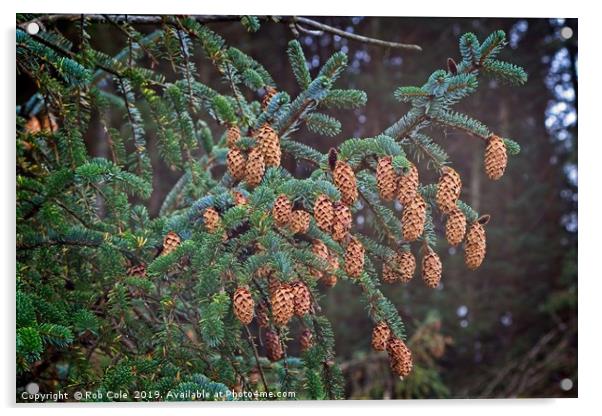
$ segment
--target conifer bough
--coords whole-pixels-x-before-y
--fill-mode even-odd
[[[393,373],[410,378],[414,363],[398,311],[379,289],[380,281],[411,284],[418,257],[425,285],[436,288],[444,272],[437,250],[439,219],[447,223],[442,234],[452,246],[463,243],[467,268],[477,269],[485,258],[487,216],[481,216],[461,199],[462,182],[436,137],[430,138],[422,131],[431,125],[457,129],[484,142],[484,171],[495,181],[505,173],[509,156],[518,153],[518,143],[493,133],[482,123],[451,108],[476,90],[478,75],[492,76],[519,86],[527,80],[523,69],[496,59],[506,42],[503,31],[494,32],[481,44],[470,32],[460,38],[460,59],[433,73],[422,87],[398,87],[394,96],[411,107],[399,120],[376,137],[346,140],[326,154],[297,141],[299,129],[330,135],[339,133],[341,124],[324,110],[363,107],[367,96],[362,91],[333,88],[348,64],[346,54],[337,51],[313,77],[308,70],[300,43],[291,40],[287,53],[301,92],[295,98],[277,87],[267,69],[194,18],[182,17],[156,21],[156,31],[142,35],[130,21],[118,21],[127,37],[127,47],[114,57],[92,47],[87,32],[95,22],[84,15],[78,22],[81,35],[77,46],[50,27],[35,37],[17,28],[17,69],[39,84],[39,92],[19,111],[17,141],[17,372],[41,376],[38,362],[58,355],[69,364],[70,382],[86,386],[88,374],[96,374],[94,384],[106,389],[136,386],[158,391],[208,389],[226,391],[252,385],[267,391],[298,389],[300,397],[317,399],[342,397],[342,378],[334,356],[334,337],[330,323],[321,313],[319,299],[339,281],[359,286],[373,323],[372,347],[388,354]],[[153,129],[160,155],[181,177],[163,200],[159,216],[151,218],[145,203],[152,191],[152,168],[147,150],[147,133]],[[83,136],[97,113],[110,156],[96,159],[86,152]],[[210,59],[231,92],[220,93],[200,78],[192,58],[198,54]],[[296,178],[281,165],[283,155],[314,164],[315,170],[305,178]],[[365,236],[354,227],[354,216],[362,209],[372,211],[376,233]],[[141,65],[146,57],[152,62],[165,59],[174,72],[171,78]],[[421,173],[430,167],[439,171],[439,183],[420,183]],[[260,19],[245,15],[240,21],[250,31],[260,30]],[[124,122],[116,125],[108,110],[121,112]],[[291,339],[297,339],[300,357],[294,357]],[[213,119],[220,128],[210,130],[207,119]],[[105,360],[109,366],[100,368],[93,363]],[[391,206],[402,204],[401,217]],[[20,24],[31,16],[18,15]],[[248,101],[245,88],[255,97]]]

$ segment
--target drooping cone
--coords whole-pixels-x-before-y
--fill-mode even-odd
[[[263,278],[270,277],[273,271],[271,267],[269,265],[265,265],[258,268],[255,273],[257,277],[261,279]]]
[[[284,227],[289,225],[291,221],[292,213],[292,205],[290,199],[284,194],[280,194],[276,199],[273,204],[272,213],[274,220],[275,224],[280,227]]]
[[[246,325],[250,324],[253,318],[254,312],[254,301],[249,290],[244,287],[240,287],[236,289],[233,295],[233,307],[234,313],[237,318],[242,324]]]
[[[326,245],[321,241],[321,240],[317,239],[312,242],[312,251],[314,255],[321,259],[325,261],[329,261],[329,251]],[[311,273],[317,278],[322,277],[323,271],[315,269]]]
[[[314,211],[314,217],[317,224],[319,228],[328,233],[331,233],[333,224],[334,216],[334,208],[332,203],[328,196],[322,194],[317,197],[313,207]]]
[[[240,139],[241,135],[239,127],[235,125],[232,125],[227,129],[226,134],[226,142],[227,146],[231,149],[235,147],[237,141]]]
[[[429,247],[428,247],[422,261],[422,276],[425,283],[427,287],[432,288],[437,287],[441,279],[442,271],[442,265],[438,255]]]
[[[460,194],[462,185],[461,179],[458,173],[451,167],[446,166],[442,168],[437,188],[436,199],[437,205],[442,212],[447,214],[456,208],[456,203]]]
[[[233,178],[237,180],[241,180],[245,177],[246,169],[246,163],[245,158],[242,152],[237,148],[234,147],[229,149],[227,156],[227,167],[228,171]]]
[[[386,283],[392,284],[396,282],[398,280],[399,276],[392,263],[395,262],[395,258],[394,258],[387,261],[383,262],[382,273],[382,280]]]
[[[360,241],[353,236],[346,249],[344,258],[345,266],[345,272],[351,277],[358,278],[361,274],[363,270],[364,264],[364,248]]]
[[[403,251],[398,254],[398,260],[400,275],[400,279],[402,283],[408,283],[413,277],[416,267],[416,261],[414,255],[409,251]]]
[[[344,239],[351,228],[352,224],[352,215],[349,207],[339,202],[334,204],[334,215],[332,232],[332,236],[335,241],[341,241]]]
[[[274,276],[270,276],[268,280],[268,291],[270,295],[270,297],[273,297],[276,292],[281,286],[282,285],[280,281],[275,277]]]
[[[333,171],[333,181],[341,193],[341,199],[344,204],[351,205],[355,202],[358,196],[358,192],[355,174],[348,163],[338,160]]]
[[[311,215],[307,212],[303,210],[293,210],[292,213],[290,223],[290,229],[294,234],[305,233],[308,231],[310,225]]]
[[[136,265],[135,265],[127,269],[127,275],[130,276],[145,277],[146,275],[146,265],[145,263],[141,263]]]
[[[467,221],[465,215],[460,209],[456,207],[449,214],[446,224],[446,238],[449,244],[453,246],[460,244],[464,237],[466,230]]]
[[[320,280],[320,281],[325,287],[330,288],[334,287],[336,284],[338,280],[336,275],[332,274],[325,274]]]
[[[394,199],[397,189],[397,175],[393,166],[391,156],[385,156],[387,157],[382,157],[378,160],[376,172],[377,186],[380,195],[383,200],[389,201]]]
[[[266,92],[262,100],[261,106],[263,111],[264,110],[265,110],[271,100],[277,92],[277,91],[274,87],[268,86],[265,88]]]
[[[269,124],[265,123],[260,128],[255,135],[258,145],[258,147],[263,155],[266,167],[275,167],[280,166],[281,158],[280,140],[276,132]]]
[[[236,206],[245,205],[248,203],[247,199],[242,193],[238,191],[234,191],[233,194],[234,203]]]
[[[304,352],[311,348],[313,344],[313,336],[312,332],[308,329],[305,329],[301,334],[299,339],[299,343],[301,351]]]
[[[258,185],[261,181],[265,172],[265,165],[264,158],[260,150],[257,147],[250,150],[246,166],[245,175],[245,180],[249,186],[254,187]]]
[[[477,269],[481,264],[485,256],[486,250],[486,236],[484,227],[477,220],[470,225],[466,234],[465,253],[464,257],[466,266],[471,270]]]
[[[292,291],[293,295],[294,307],[294,314],[301,317],[308,313],[310,309],[311,305],[311,295],[309,289],[305,283],[301,281],[295,281],[291,286]]]
[[[503,176],[507,163],[507,150],[503,139],[493,134],[488,140],[485,152],[485,171],[489,178],[493,180],[498,180]]]
[[[376,351],[384,351],[387,346],[387,342],[391,334],[391,332],[386,322],[382,321],[373,327],[372,336],[372,341],[371,339],[372,348]]]
[[[273,362],[280,360],[283,356],[283,351],[281,343],[278,334],[268,329],[265,334],[265,339],[266,355],[269,360]]]
[[[420,194],[416,193],[414,199],[404,206],[402,217],[402,231],[404,240],[409,241],[414,241],[420,237],[424,230],[426,215],[426,203]]]
[[[210,233],[215,232],[220,225],[221,222],[219,214],[214,208],[210,207],[205,210],[203,214],[204,224],[205,229]]]
[[[397,338],[391,337],[387,343],[387,350],[389,357],[391,368],[395,374],[401,377],[406,377],[411,373],[413,365],[411,352],[404,342]]]
[[[278,326],[283,326],[287,324],[294,315],[294,298],[292,289],[289,284],[282,284],[273,294],[271,297],[272,313],[273,313],[274,323]]]
[[[165,255],[169,254],[175,250],[181,243],[181,239],[179,235],[173,231],[169,231],[165,236],[163,240],[163,247],[161,255]]]
[[[259,326],[263,328],[267,328],[269,325],[269,321],[268,308],[265,302],[261,301],[257,306],[256,311],[257,322]]]
[[[397,194],[397,198],[400,203],[405,205],[413,201],[417,193],[418,188],[419,184],[419,173],[417,167],[412,163],[409,170],[400,177],[399,180]]]

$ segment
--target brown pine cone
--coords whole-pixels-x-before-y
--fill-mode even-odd
[[[127,269],[127,275],[129,276],[146,277],[146,265],[145,263],[142,263],[135,265]]]
[[[233,295],[233,307],[234,313],[237,318],[242,324],[246,325],[250,324],[253,319],[254,311],[254,301],[250,292],[246,287],[240,287],[236,289]]]
[[[266,86],[265,88],[266,92],[262,100],[261,106],[262,110],[265,110],[271,100],[277,92],[275,88],[270,86]]]
[[[246,167],[246,162],[243,153],[237,148],[233,147],[228,150],[227,159],[227,167],[228,171],[233,178],[237,180],[241,180],[245,177]]]
[[[339,202],[334,204],[334,215],[332,232],[332,236],[334,240],[339,242],[344,239],[351,228],[352,224],[352,215],[350,209],[345,205]]]
[[[455,246],[461,243],[464,237],[466,230],[467,221],[465,215],[460,209],[456,207],[449,214],[446,224],[446,238],[450,245]]]
[[[395,258],[383,262],[382,271],[382,280],[386,283],[393,284],[398,280],[399,276],[395,268],[391,263],[395,262]]]
[[[312,251],[314,255],[321,259],[325,261],[329,261],[329,251],[326,245],[325,245],[321,240],[317,239],[312,242]],[[315,269],[311,273],[317,278],[322,277],[323,271]]]
[[[295,281],[291,286],[292,291],[293,295],[294,307],[294,314],[300,317],[304,316],[310,311],[311,303],[311,295],[309,289],[305,283],[301,281]]]
[[[260,150],[256,147],[251,150],[248,157],[245,173],[245,180],[250,187],[254,187],[258,185],[261,181],[265,172],[265,163],[264,158]]]
[[[203,216],[204,224],[206,230],[210,233],[215,232],[219,227],[221,222],[219,214],[214,208],[210,207],[204,210]]]
[[[333,181],[341,193],[341,201],[347,205],[353,205],[358,196],[358,192],[355,174],[350,165],[345,162],[338,160],[333,171]]]
[[[325,287],[330,288],[334,287],[336,284],[338,280],[337,276],[333,274],[324,274],[320,280],[320,281]]]
[[[461,191],[462,185],[461,179],[458,173],[453,168],[446,166],[444,166],[441,171],[441,175],[437,186],[436,201],[438,206],[441,211],[446,214],[452,211],[456,207],[456,203],[459,197]]]
[[[350,277],[359,278],[363,271],[364,263],[364,248],[360,241],[353,236],[347,247],[344,258],[345,266],[345,271]]]
[[[276,277],[272,276],[270,276],[268,280],[268,291],[271,297],[274,296],[275,292],[281,287],[281,283]]]
[[[261,279],[264,278],[269,277],[271,276],[273,271],[270,266],[262,266],[258,268],[255,273],[257,277]]]
[[[236,206],[245,205],[249,202],[248,201],[246,197],[240,192],[238,191],[234,191],[233,194],[234,203]]]
[[[304,329],[300,336],[299,341],[300,348],[303,353],[313,346],[313,336],[312,332],[308,329]]]
[[[279,227],[284,227],[289,225],[291,221],[292,213],[292,205],[288,197],[284,194],[280,194],[274,202],[272,210],[272,214],[274,219],[274,223]]]
[[[438,255],[428,246],[426,253],[423,258],[422,263],[422,276],[425,283],[428,288],[433,288],[437,287],[441,279],[442,271],[442,265]]]
[[[331,233],[333,224],[334,216],[334,208],[332,203],[328,196],[322,194],[317,197],[313,207],[314,211],[314,217],[317,224],[320,229],[328,233]]]
[[[409,242],[414,241],[420,237],[424,230],[426,215],[426,204],[421,195],[417,193],[414,199],[404,206],[402,217],[402,231],[404,240]]]
[[[266,355],[269,360],[273,362],[280,360],[283,356],[283,351],[279,336],[276,332],[269,330],[265,332],[265,339]]]
[[[400,176],[399,181],[397,193],[397,197],[398,201],[402,204],[408,204],[413,201],[417,193],[419,184],[419,173],[417,167],[413,164],[412,164],[407,172]]]
[[[181,244],[181,239],[178,234],[173,231],[169,231],[165,236],[163,240],[163,247],[161,255],[166,255],[176,250],[176,248]]]
[[[391,332],[388,326],[384,320],[375,325],[372,332],[372,342],[371,340],[372,348],[376,351],[385,351]]]
[[[493,135],[488,139],[485,154],[485,171],[489,178],[496,181],[502,177],[506,169],[508,157],[507,156],[507,150],[503,139],[495,135]]]
[[[268,308],[265,302],[261,301],[257,306],[256,310],[257,322],[259,326],[263,328],[267,328],[269,325],[269,319]]]
[[[484,227],[477,220],[470,225],[466,234],[465,253],[464,257],[466,266],[471,270],[475,270],[481,265],[486,253],[486,236]]]
[[[241,133],[239,127],[235,125],[231,125],[227,130],[226,135],[226,142],[227,146],[231,149],[235,147],[236,143],[240,138],[241,137]]]
[[[389,355],[390,364],[393,371],[400,377],[406,377],[411,373],[413,365],[411,352],[404,342],[397,338],[391,337],[387,343],[387,351]]]
[[[293,292],[289,284],[283,284],[277,289],[276,289],[271,298],[272,311],[275,325],[280,326],[286,326],[294,314],[294,301]]]
[[[408,283],[413,277],[416,267],[416,261],[412,253],[404,250],[398,254],[398,260],[400,275],[399,277],[402,283]]]
[[[266,167],[276,167],[280,166],[281,158],[280,140],[276,132],[269,124],[265,123],[260,128],[255,135],[258,145],[258,147],[263,155]]]
[[[329,272],[334,273],[339,269],[339,264],[338,255],[335,253],[330,253],[328,258],[329,264]]]
[[[381,157],[378,161],[376,172],[377,184],[379,193],[382,199],[386,201],[390,201],[394,199],[397,189],[397,175],[392,163],[392,157],[389,156],[385,157]]]
[[[310,225],[311,215],[307,212],[303,210],[293,210],[291,215],[290,226],[291,232],[294,234],[303,234],[307,232]]]

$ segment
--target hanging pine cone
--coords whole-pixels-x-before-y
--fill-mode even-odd
[[[332,236],[335,241],[341,241],[344,239],[351,228],[352,224],[352,215],[349,207],[339,202],[334,204],[334,215],[332,232]]]
[[[401,377],[406,377],[411,373],[413,365],[411,352],[404,342],[397,338],[391,337],[387,343],[387,350],[389,357],[391,367],[394,373]]]
[[[358,196],[358,192],[355,174],[348,163],[338,160],[333,171],[333,181],[341,193],[341,199],[344,204],[351,205],[355,202]]]
[[[261,279],[264,278],[269,277],[271,276],[273,271],[271,267],[269,265],[265,265],[258,268],[255,273],[257,277]]]
[[[382,273],[382,280],[386,283],[392,284],[396,282],[398,280],[399,276],[399,275],[392,264],[391,263],[395,262],[395,256],[394,258],[387,261],[383,262]]]
[[[438,206],[441,211],[446,214],[452,211],[456,207],[456,203],[460,195],[462,184],[460,176],[452,167],[444,166],[441,171],[441,175],[437,186],[436,201]]]
[[[392,163],[392,157],[387,156],[385,157],[381,157],[378,161],[376,172],[377,184],[378,190],[381,198],[387,202],[394,199],[397,189],[397,175]]]
[[[303,353],[313,346],[313,336],[312,332],[308,329],[304,329],[300,336],[299,341],[300,348]]]
[[[334,273],[339,269],[339,262],[338,257],[336,253],[330,253],[328,258],[329,266],[329,272]]]
[[[145,263],[141,263],[136,265],[135,265],[127,269],[127,275],[130,276],[145,277],[146,275],[146,265]]]
[[[266,86],[265,89],[266,91],[261,104],[262,110],[265,110],[271,100],[277,92],[275,88],[270,86]]]
[[[372,332],[372,342],[371,340],[372,348],[376,351],[383,351],[387,348],[387,343],[391,334],[391,332],[388,326],[384,320],[375,325]]]
[[[425,283],[427,287],[432,288],[437,287],[441,279],[442,271],[442,265],[439,256],[429,247],[427,247],[427,251],[423,258],[422,263],[422,276]]]
[[[329,261],[329,251],[326,245],[321,241],[321,240],[317,239],[312,242],[312,253],[319,258],[325,261]],[[322,271],[315,269],[311,273],[317,278],[322,277]]]
[[[253,319],[254,309],[254,302],[250,292],[246,287],[240,287],[236,289],[233,295],[233,307],[234,313],[238,320],[244,325],[250,324]]]
[[[268,308],[265,302],[261,301],[257,306],[256,311],[257,322],[259,326],[263,328],[267,328],[269,325],[269,321]]]
[[[276,132],[269,124],[265,123],[260,128],[255,135],[258,145],[258,147],[263,155],[266,167],[276,167],[280,166],[281,158],[280,140]]]
[[[404,240],[409,242],[414,241],[420,237],[424,230],[426,215],[426,204],[421,195],[417,193],[412,201],[406,204],[403,210],[402,219],[402,231]]]
[[[241,133],[239,127],[235,125],[231,125],[227,130],[226,135],[226,143],[229,148],[232,149],[236,146],[236,142],[240,139],[241,135]]]
[[[273,297],[276,292],[281,286],[282,285],[280,281],[275,277],[274,276],[270,276],[268,280],[268,291],[270,295],[270,297]]]
[[[289,225],[291,221],[292,213],[292,206],[291,202],[285,194],[280,194],[274,202],[272,210],[272,215],[274,219],[274,223],[279,227],[285,227]]]
[[[416,261],[413,255],[410,251],[402,251],[398,254],[399,276],[401,283],[408,283],[413,277],[416,267]]]
[[[247,205],[248,201],[246,197],[240,192],[238,191],[234,191],[233,194],[234,203],[236,206]]]
[[[402,204],[408,204],[413,201],[417,193],[419,184],[419,173],[417,167],[412,163],[409,170],[400,177],[398,187],[397,193],[397,197],[398,201]]]
[[[165,236],[163,240],[163,247],[161,255],[165,255],[169,254],[175,250],[181,243],[181,239],[178,234],[173,231],[169,231]]]
[[[330,288],[334,287],[336,284],[338,280],[337,276],[333,274],[324,274],[320,280],[320,281],[325,287]]]
[[[446,238],[450,245],[455,246],[461,243],[464,237],[466,230],[466,226],[467,222],[464,213],[456,206],[449,214],[446,224]]]
[[[311,305],[311,295],[309,289],[305,283],[301,281],[295,281],[291,286],[292,291],[293,295],[294,307],[294,314],[300,317],[304,316],[309,312]]]
[[[466,266],[471,270],[477,269],[481,264],[485,256],[486,250],[486,236],[484,227],[477,220],[470,225],[466,234],[465,253],[464,257]]]
[[[246,167],[246,162],[243,153],[237,148],[234,147],[229,149],[227,156],[227,167],[228,171],[232,177],[236,180],[240,180],[245,177]]]
[[[360,241],[353,236],[347,247],[344,258],[345,266],[345,271],[350,277],[359,278],[363,270],[364,264],[364,248]]]
[[[283,356],[283,351],[279,336],[276,332],[269,330],[265,332],[265,339],[266,355],[269,360],[273,362],[280,360]]]
[[[251,150],[248,157],[245,173],[245,180],[250,187],[254,187],[258,185],[261,181],[265,172],[265,163],[264,158],[260,150],[256,147]]]
[[[334,208],[332,203],[328,196],[322,194],[317,197],[313,207],[315,220],[319,228],[327,233],[331,233],[333,224],[334,216]]]
[[[203,214],[204,226],[206,230],[210,233],[215,232],[220,225],[221,222],[219,214],[214,208],[210,207],[205,210]]]
[[[292,288],[287,284],[282,284],[273,294],[271,297],[272,313],[273,313],[274,323],[278,326],[283,326],[287,324],[294,315],[294,300]]]
[[[290,226],[291,232],[294,234],[303,234],[307,232],[310,225],[311,215],[307,212],[303,210],[293,210],[291,215]]]
[[[493,180],[498,180],[503,176],[507,163],[507,150],[503,139],[495,135],[493,135],[488,139],[485,154],[485,171],[489,178]]]

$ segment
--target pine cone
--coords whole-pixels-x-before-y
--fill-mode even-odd
[[[442,265],[438,255],[428,246],[426,253],[423,258],[422,263],[422,276],[425,283],[428,288],[433,288],[437,287],[441,279],[442,271]]]
[[[282,284],[273,294],[271,297],[271,301],[274,323],[278,326],[283,326],[287,324],[294,315],[294,300],[292,288],[287,284]]]
[[[387,342],[391,334],[391,332],[388,326],[385,321],[381,321],[373,328],[372,335],[372,342],[371,340],[372,348],[376,351],[384,351],[387,346]]]
[[[488,139],[485,154],[485,171],[489,178],[493,180],[498,180],[503,176],[507,163],[507,150],[503,139],[495,135],[493,135]]]
[[[303,234],[307,232],[310,225],[311,215],[307,212],[303,210],[293,210],[291,216],[290,227],[292,234]]]
[[[266,354],[269,360],[273,362],[280,360],[283,356],[283,351],[281,343],[278,334],[268,329],[265,334],[265,340]]]
[[[386,283],[392,284],[396,282],[399,277],[399,275],[391,264],[389,264],[396,260],[392,259],[391,260],[383,262],[382,273],[382,280]]]
[[[227,167],[228,171],[232,177],[236,180],[240,180],[245,177],[246,167],[246,162],[243,153],[237,148],[234,147],[229,149],[227,156]]]
[[[313,336],[312,332],[308,329],[305,329],[301,334],[299,341],[300,348],[303,353],[313,346]]]
[[[344,258],[345,266],[345,271],[350,277],[359,278],[363,270],[364,264],[364,248],[360,241],[353,236],[347,247]]]
[[[250,324],[253,319],[254,311],[254,302],[252,296],[250,292],[246,287],[240,287],[236,289],[233,295],[233,307],[234,313],[237,318],[242,324],[246,325]]]
[[[280,140],[276,132],[269,124],[265,123],[259,129],[255,136],[258,144],[258,147],[263,155],[266,167],[276,167],[280,166],[281,158]]]
[[[281,286],[282,285],[280,281],[275,277],[274,276],[270,276],[268,280],[268,291],[270,295],[270,297],[273,297],[276,292]]]
[[[329,262],[329,272],[334,273],[339,269],[339,262],[338,257],[336,253],[330,253],[328,260]]]
[[[442,172],[438,183],[436,197],[436,201],[439,208],[443,213],[449,213],[456,207],[456,203],[460,194],[462,185],[461,179],[458,173],[451,167],[446,166],[442,168]]]
[[[402,217],[402,231],[404,240],[409,242],[414,241],[420,237],[424,230],[426,215],[426,204],[421,195],[417,193],[412,201],[411,201],[404,207]]]
[[[321,194],[317,198],[314,204],[314,217],[317,224],[319,228],[328,233],[331,233],[333,224],[334,216],[334,208],[332,203],[328,196]]]
[[[412,163],[408,171],[400,177],[398,186],[397,197],[398,201],[402,204],[408,204],[413,201],[416,196],[419,184],[419,173],[417,167]]]
[[[351,228],[352,224],[352,215],[350,209],[345,205],[339,202],[334,204],[334,215],[332,232],[332,236],[335,241],[341,241],[344,239]]]
[[[261,106],[262,110],[265,110],[269,104],[269,103],[274,96],[277,92],[276,88],[269,86],[265,86],[266,92],[262,100]]]
[[[273,271],[269,265],[265,265],[258,268],[255,273],[257,277],[261,279],[263,278],[270,277]]]
[[[141,263],[128,268],[127,273],[128,276],[146,277],[146,265],[145,263]]]
[[[387,343],[387,351],[389,355],[390,364],[393,371],[400,377],[406,377],[411,373],[413,365],[412,360],[412,355],[410,350],[402,340],[392,337],[391,337]]]
[[[210,233],[215,232],[220,225],[221,222],[219,214],[214,208],[210,207],[204,210],[203,216],[204,224],[206,230]]]
[[[477,220],[470,225],[466,234],[465,253],[464,257],[466,266],[471,270],[477,269],[481,264],[485,256],[486,250],[486,236],[484,227]]]
[[[335,286],[338,280],[337,276],[333,274],[325,274],[320,280],[321,283],[328,288],[331,288]]]
[[[238,191],[234,191],[233,194],[234,204],[237,206],[243,205],[247,205],[248,201],[246,197],[240,192]]]
[[[329,251],[326,245],[321,241],[321,240],[317,239],[312,242],[312,251],[314,255],[321,259],[325,261],[329,261]],[[318,278],[322,277],[322,271],[314,269],[312,272],[313,275]]]
[[[311,303],[311,295],[309,289],[305,283],[301,281],[295,281],[291,286],[292,291],[293,295],[294,307],[294,314],[300,317],[304,316],[310,311]]]
[[[254,187],[258,185],[261,181],[265,172],[265,163],[264,158],[261,152],[258,148],[255,148],[250,151],[247,162],[245,173],[245,180],[250,187]]]
[[[263,328],[267,328],[269,325],[269,321],[268,308],[265,302],[261,301],[257,306],[256,310],[257,322],[259,326]]]
[[[389,156],[385,157],[381,157],[378,161],[376,172],[377,184],[379,193],[382,199],[386,201],[390,201],[394,199],[397,189],[397,175],[392,164],[392,157]]]
[[[178,234],[173,231],[169,231],[164,238],[163,243],[163,247],[161,255],[165,255],[169,254],[175,250],[181,244],[181,239]]]
[[[235,148],[236,144],[236,142],[240,139],[241,135],[241,133],[239,127],[235,125],[231,125],[227,130],[226,135],[226,142],[227,146],[231,149]]]
[[[416,261],[413,255],[410,251],[403,251],[398,254],[398,261],[400,273],[400,279],[402,283],[408,283],[413,277],[416,267]]]
[[[449,214],[446,224],[446,238],[450,245],[455,246],[461,243],[464,237],[466,230],[466,226],[467,222],[464,213],[460,209],[456,207]]]
[[[289,225],[291,221],[292,213],[292,205],[289,199],[285,194],[280,194],[276,199],[273,204],[272,213],[274,220],[275,224],[279,227],[284,227]]]
[[[336,163],[335,169],[333,171],[333,179],[334,183],[341,192],[341,199],[344,204],[351,205],[357,200],[358,193],[355,174],[349,164],[346,163],[339,160]]]

